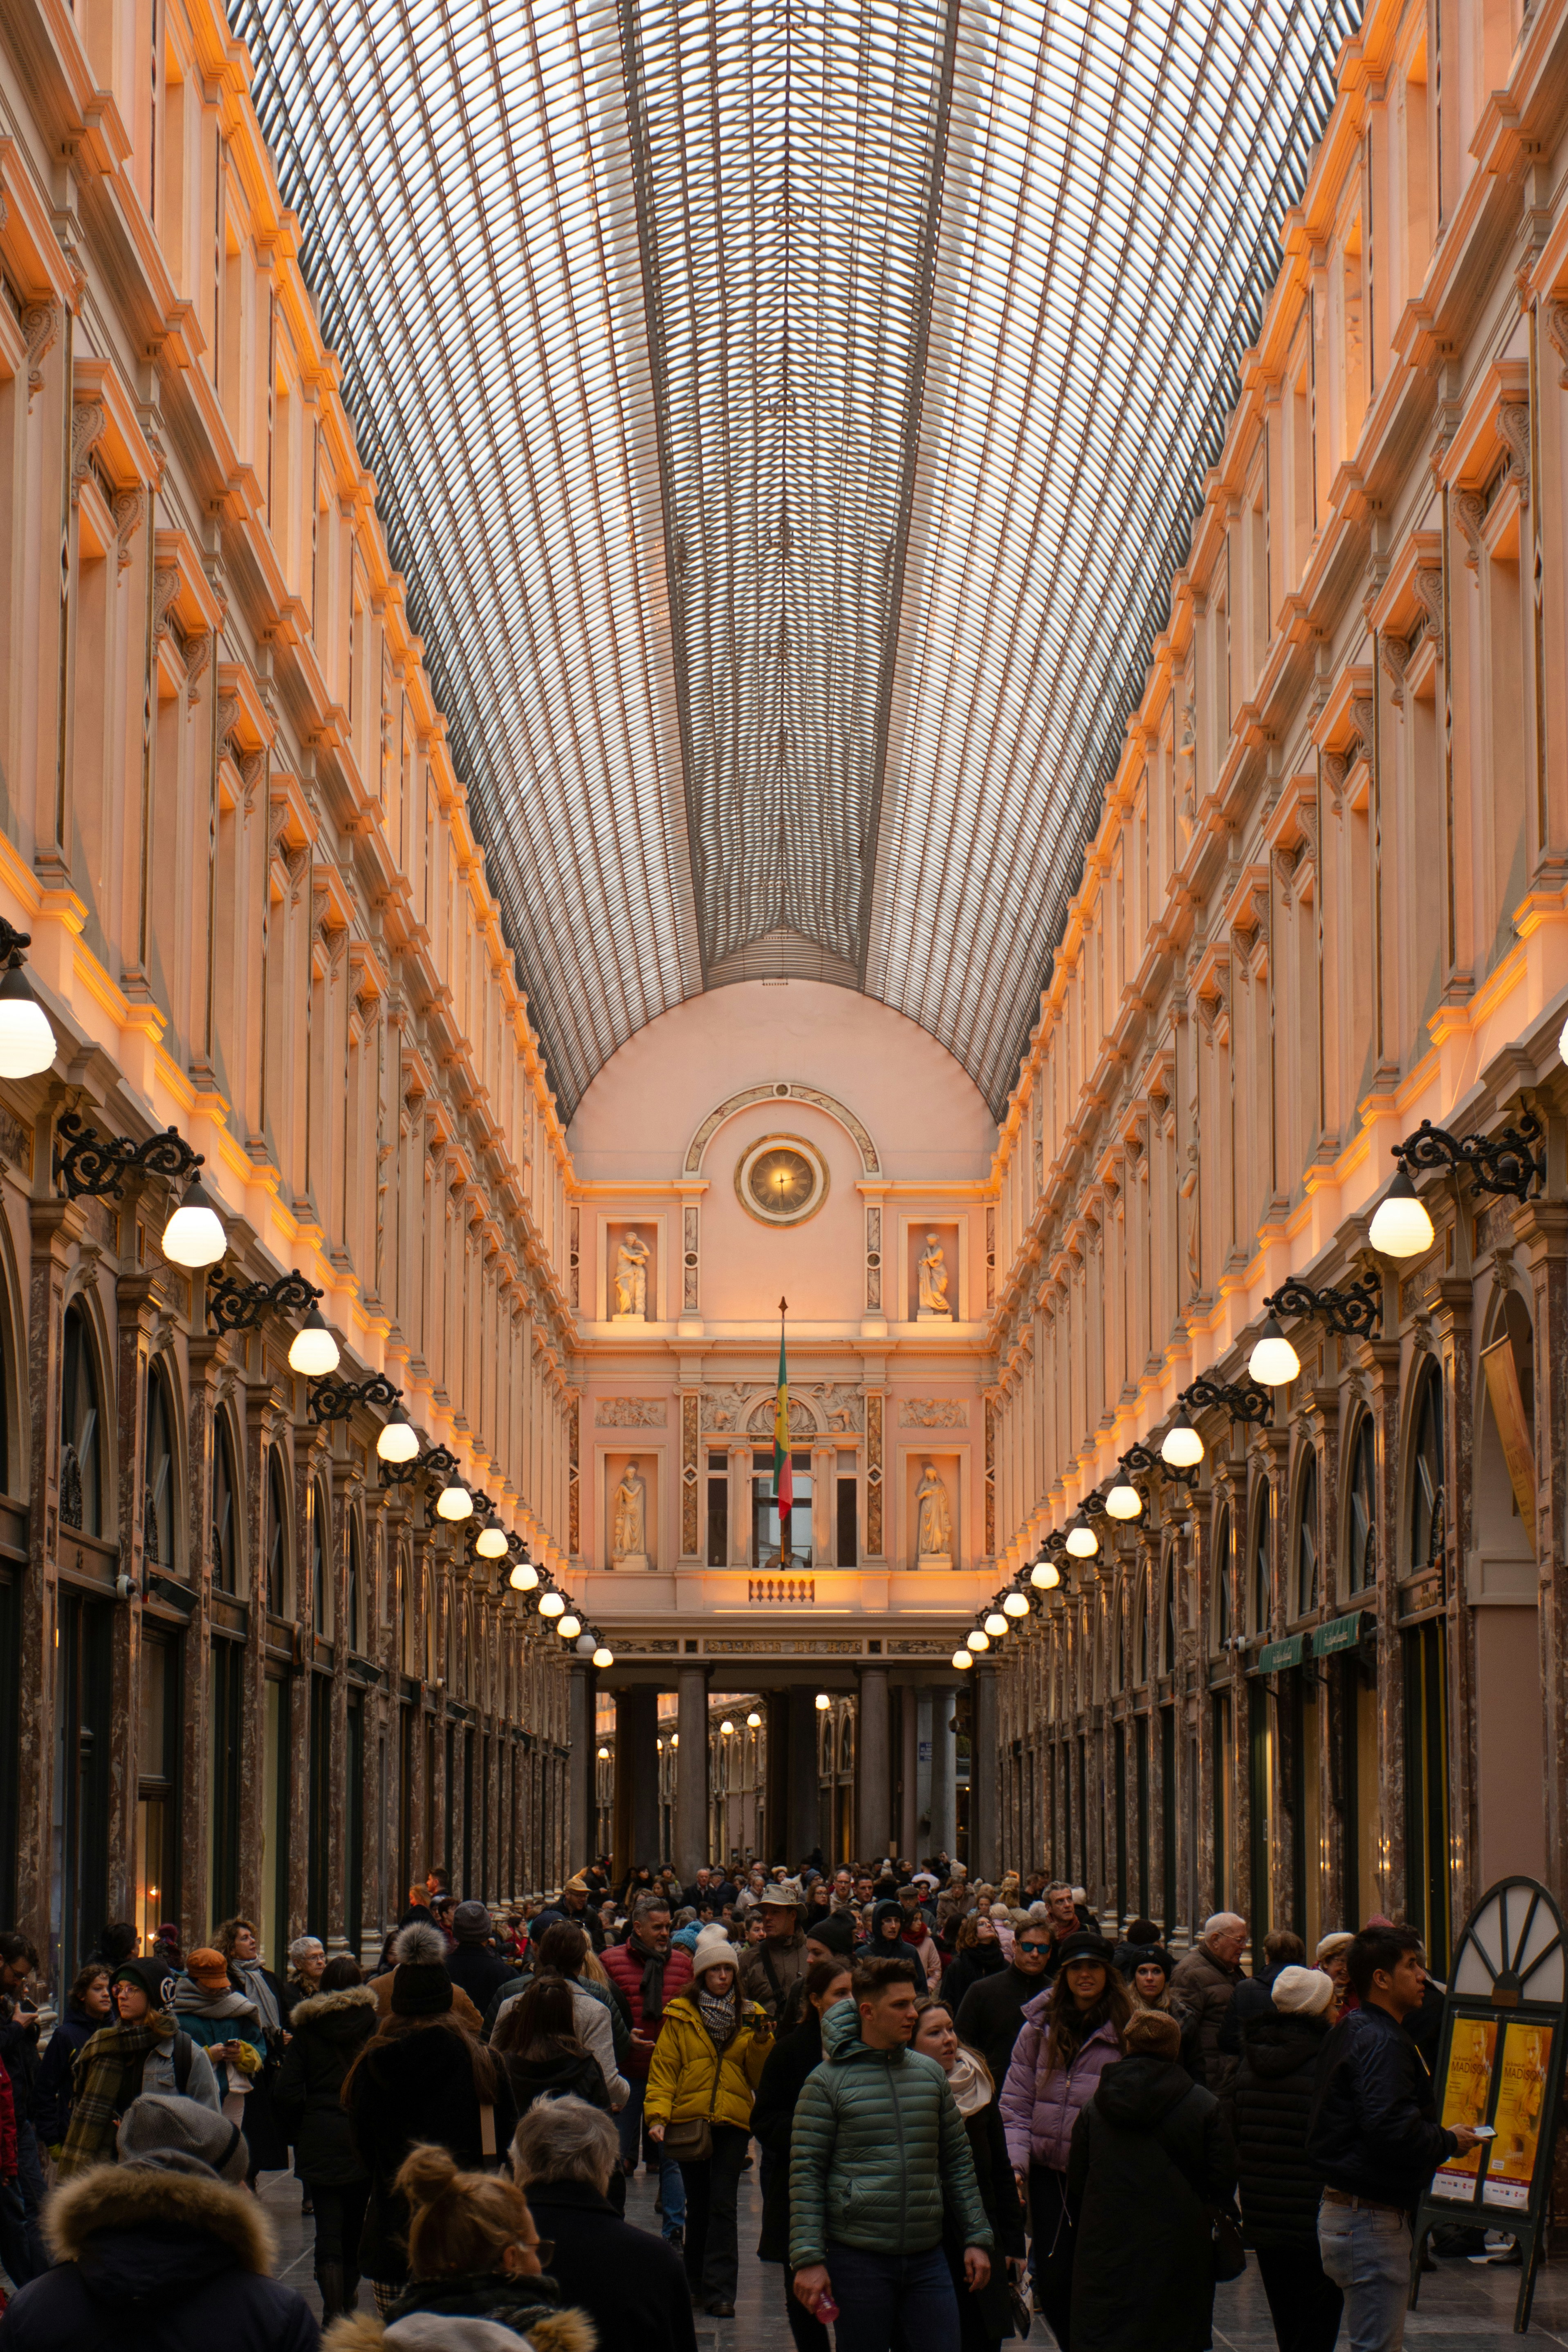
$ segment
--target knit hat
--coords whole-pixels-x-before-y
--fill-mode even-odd
[[[1347,1949],[1355,1939],[1352,1931],[1337,1930],[1325,1934],[1318,1943],[1314,1957],[1317,1967],[1321,1969],[1327,1961]]]
[[[186,1962],[186,1973],[205,1992],[221,1992],[229,1989],[228,1964],[223,1954],[212,1948],[199,1948],[189,1954]]]
[[[414,2017],[432,2017],[448,2013],[453,2006],[453,1984],[444,1962],[416,1961],[400,1963],[394,1969],[390,2001],[393,2014]]]
[[[206,2170],[237,2184],[245,2181],[249,2151],[243,2134],[228,2118],[188,2097],[172,2094],[144,2093],[132,2101],[121,2119],[116,2138],[120,2163],[155,2167],[174,2171]]]
[[[488,1906],[482,1902],[471,1899],[458,1905],[453,1914],[451,1923],[454,1933],[460,1942],[480,1942],[488,1940],[493,1932],[490,1915]]]
[[[130,1959],[120,1964],[111,1973],[110,1986],[122,1980],[132,1981],[145,1992],[152,2011],[163,2011],[168,2008],[172,1989],[172,1973],[164,1958],[149,1957]]]
[[[1080,1928],[1068,1934],[1059,1950],[1057,1962],[1058,1973],[1078,1961],[1087,1960],[1100,1962],[1109,1969],[1114,1966],[1115,1956],[1113,1948],[1103,1937],[1094,1930]]]
[[[854,1951],[854,1932],[850,1918],[846,1913],[817,1917],[808,1927],[808,1940],[816,1944],[830,1955],[848,1959]]]
[[[1333,1981],[1323,1971],[1293,1965],[1283,1969],[1274,1979],[1271,1991],[1276,2010],[1286,2014],[1320,2015],[1327,2008],[1334,1994]]]
[[[782,1907],[795,1910],[799,1907],[795,1893],[786,1885],[772,1885],[763,1890],[760,1899],[763,1907]]]
[[[413,1964],[444,1965],[447,1947],[445,1938],[438,1928],[428,1921],[411,1922],[398,1933],[393,1944],[392,1958],[395,1965]]]
[[[1126,2055],[1147,2054],[1169,2060],[1179,2058],[1181,2045],[1181,2027],[1177,2019],[1167,2011],[1153,2010],[1138,2011],[1127,2022],[1121,2034]]]
[[[1160,1969],[1168,1983],[1173,1972],[1174,1963],[1172,1957],[1164,1948],[1157,1944],[1127,1946],[1124,1950],[1125,1974],[1129,1982],[1134,1979],[1137,1971],[1145,1966],[1155,1966]]]
[[[739,1956],[724,1927],[717,1923],[703,1927],[698,1937],[692,1957],[693,1979],[700,1978],[708,1969],[717,1966],[735,1967]]]

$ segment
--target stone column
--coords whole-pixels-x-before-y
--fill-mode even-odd
[[[679,1746],[677,1760],[674,1866],[682,1885],[689,1884],[708,1857],[709,1811],[708,1761],[708,1689],[706,1667],[682,1664],[677,1675]]]
[[[1002,1764],[999,1748],[996,1671],[976,1666],[972,1675],[972,1707],[969,1845],[968,1864],[970,1877],[994,1881],[999,1875],[998,1841],[999,1784]]]
[[[39,1404],[30,1413],[28,1573],[23,1583],[21,1608],[22,1656],[38,1664],[20,1676],[17,1761],[17,1925],[42,1954],[47,1950],[50,1914],[56,1676],[53,1668],[58,1630],[58,1501],[63,1303],[70,1251],[85,1230],[83,1205],[49,1198],[30,1202],[31,1247],[26,1333],[28,1392]],[[35,1166],[48,1168],[53,1150],[53,1119],[43,1118],[35,1128]]]
[[[784,1841],[788,1864],[793,1869],[818,1843],[818,1788],[816,1714],[814,1691],[809,1685],[796,1685],[789,1689],[788,1809]]]
[[[614,1812],[615,1868],[618,1876],[637,1863],[662,1861],[658,1822],[658,1691],[650,1687],[639,1687],[616,1694]]]
[[[1514,1215],[1515,1233],[1527,1250],[1533,1295],[1535,1414],[1540,1627],[1544,1727],[1543,1764],[1546,1879],[1555,1888],[1562,1888],[1568,1862],[1568,1476],[1563,1466],[1568,1419],[1564,1383],[1568,1379],[1568,1203],[1531,1202]]]
[[[872,1860],[884,1852],[891,1832],[892,1801],[889,1675],[886,1666],[861,1668],[858,1755],[857,1858]]]
[[[108,1406],[117,1418],[118,1488],[105,1528],[118,1533],[120,1571],[130,1579],[136,1605],[118,1609],[110,1615],[111,1720],[137,1730],[141,1720],[141,1601],[144,1589],[144,1460],[148,1366],[160,1307],[153,1295],[154,1274],[151,1269],[116,1279],[116,1360]],[[111,1744],[109,1768],[106,1877],[110,1916],[128,1919],[134,1906],[139,1749],[135,1738]],[[205,1542],[192,1555],[192,1571],[198,1575]],[[191,1484],[199,1486],[200,1464],[192,1459]]]
[[[926,1852],[957,1854],[956,1737],[951,1727],[957,1694],[952,1684],[936,1684],[931,1689],[931,1822]]]
[[[900,1692],[900,1727],[902,1769],[902,1801],[897,1843],[900,1854],[912,1855],[918,1841],[919,1748],[919,1692],[907,1685]],[[877,1857],[864,1854],[861,1859],[872,1860]]]
[[[595,1747],[595,1671],[588,1661],[574,1663],[568,1670],[568,1742],[567,1840],[568,1876],[589,1863],[593,1840]]]

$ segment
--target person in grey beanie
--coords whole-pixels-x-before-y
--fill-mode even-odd
[[[17,2292],[0,2321],[0,2352],[317,2352],[319,2326],[305,2299],[270,2276],[276,2251],[265,2211],[244,2187],[248,2152],[243,2132],[221,2113],[177,2095],[154,2093],[133,2100],[118,2126],[118,2163],[95,2165],[58,2189],[45,2212],[45,2229],[57,2266]]]
[[[446,1964],[454,1984],[461,1988],[483,2015],[499,1990],[518,1984],[518,1972],[500,1958],[495,1947],[493,1924],[488,1906],[479,1900],[466,1900],[457,1906],[451,1919],[457,1945],[446,1954]]]

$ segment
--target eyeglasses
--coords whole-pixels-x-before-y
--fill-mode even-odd
[[[1031,1941],[1021,1941],[1016,1948],[1026,1952],[1047,1956],[1050,1949],[1049,1942]]]
[[[556,2241],[538,2239],[531,2242],[515,2241],[521,2252],[533,2254],[538,2260],[542,2269],[547,2269],[556,2249]]]

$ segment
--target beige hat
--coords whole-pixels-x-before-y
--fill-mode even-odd
[[[692,1955],[693,1979],[701,1978],[709,1969],[718,1966],[736,1967],[739,1955],[723,1926],[714,1923],[703,1927],[699,1936]]]
[[[759,1901],[763,1907],[786,1907],[792,1910],[799,1909],[799,1902],[796,1894],[786,1885],[773,1885],[763,1888]]]
[[[1345,1950],[1356,1939],[1351,1931],[1336,1930],[1325,1934],[1318,1943],[1314,1956],[1318,1967],[1321,1968],[1324,1963]]]
[[[1322,1971],[1297,1966],[1290,1966],[1281,1969],[1270,1988],[1275,2008],[1283,2014],[1319,2015],[1327,2008],[1334,1994],[1333,1981]]]

